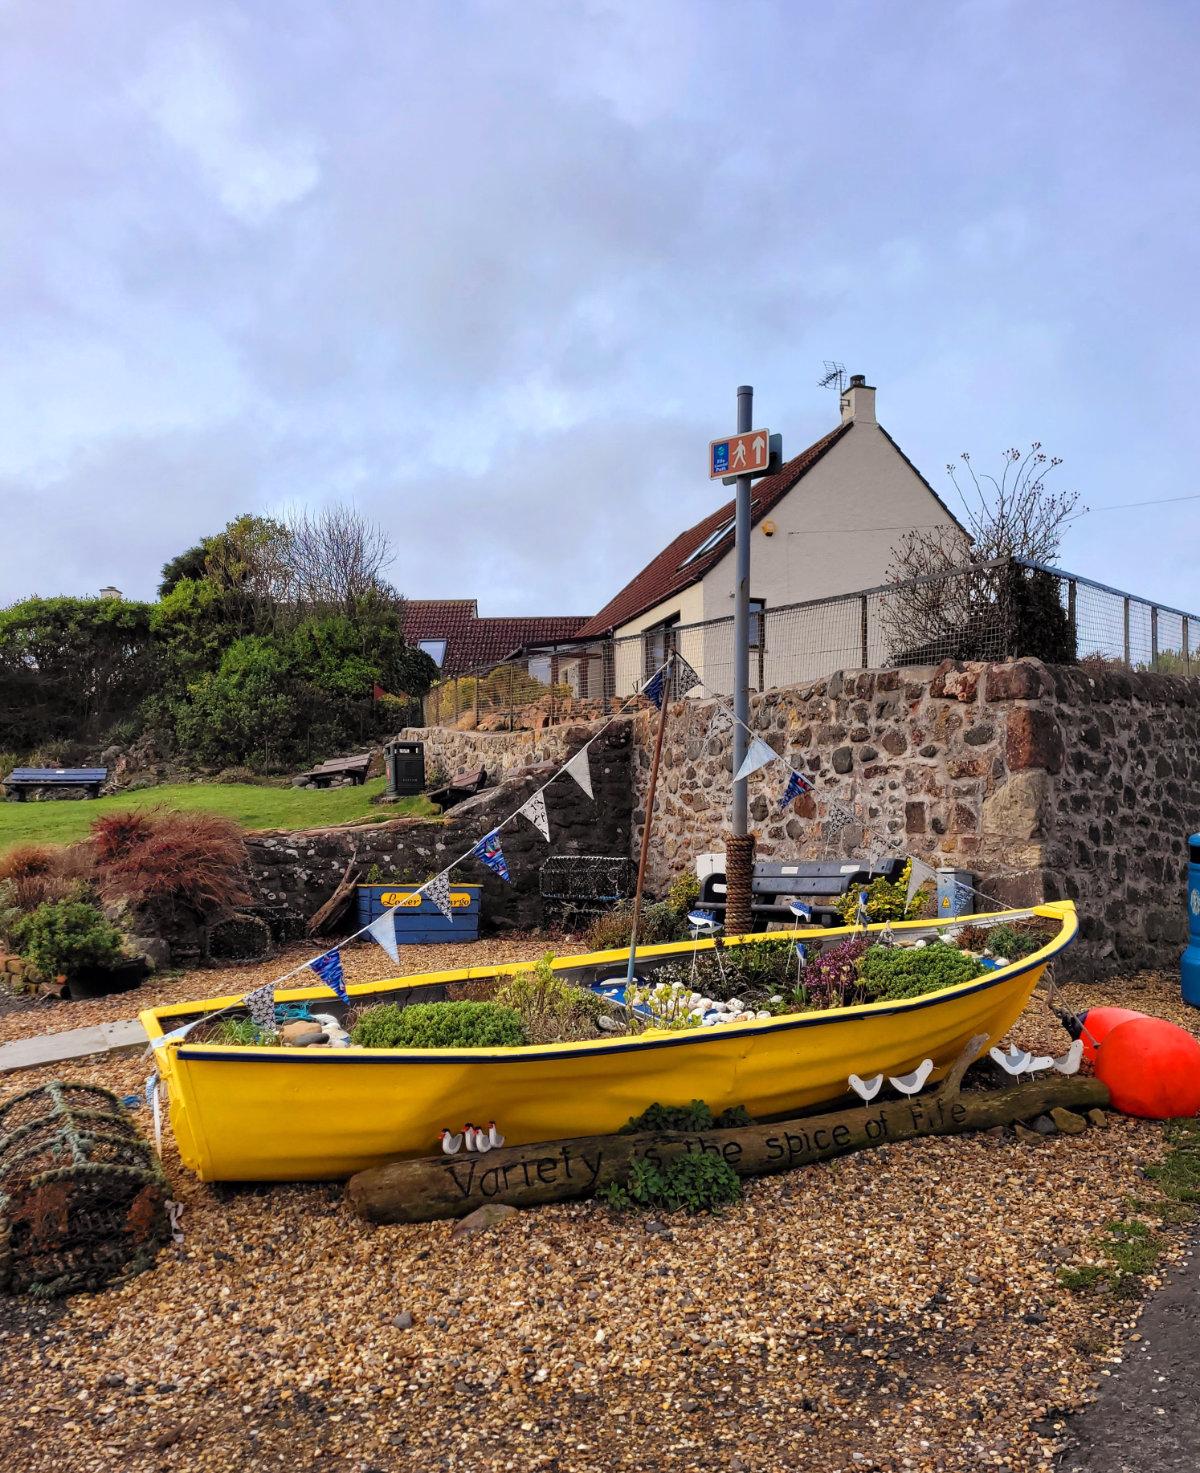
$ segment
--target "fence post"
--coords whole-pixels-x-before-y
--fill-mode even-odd
[[[865,669],[869,666],[868,613],[868,596],[864,594],[861,598],[860,605],[861,667]]]
[[[1123,599],[1123,649],[1124,663],[1127,668],[1131,668],[1130,622],[1131,598],[1127,595]]]
[[[511,663],[508,667],[509,685],[509,732],[515,731],[514,708],[514,671]]]
[[[1068,582],[1068,620],[1073,636],[1077,630],[1077,581],[1072,577]]]
[[[1157,605],[1151,605],[1151,670],[1157,670],[1158,666],[1159,641],[1158,636],[1158,615],[1159,611]]]
[[[474,699],[474,706],[475,728],[478,731],[480,723],[480,696],[481,676],[478,671],[475,676]]]
[[[1182,655],[1185,665],[1187,673],[1190,673],[1190,657],[1189,618],[1185,615],[1182,620]]]
[[[456,675],[453,682],[454,688],[454,717],[456,726],[460,716],[460,698],[459,677]]]

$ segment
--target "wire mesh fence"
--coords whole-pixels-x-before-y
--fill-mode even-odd
[[[1174,674],[1200,674],[1197,646],[1200,618],[1050,566],[1007,561],[976,566],[955,575],[918,579],[775,608],[754,607],[750,622],[749,683],[756,692],[823,678],[840,669],[935,664],[946,658],[987,661],[1034,654],[1050,661]],[[701,677],[696,696],[732,694],[734,679],[733,618],[726,617],[687,625],[668,620],[633,634],[529,648],[507,662],[442,681],[424,697],[425,724],[497,729],[535,728],[608,714],[626,704],[638,704],[638,690],[674,651]]]

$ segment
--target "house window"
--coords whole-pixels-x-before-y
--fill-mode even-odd
[[[661,622],[647,629],[644,633],[644,671],[647,678],[661,667],[674,647],[674,628],[680,623],[680,614],[676,612]]]
[[[765,600],[751,598],[748,602],[748,643],[751,650],[762,650],[764,646],[764,622]]]
[[[713,549],[728,533],[734,526],[734,519],[729,519],[706,537],[697,548],[684,559],[679,566],[685,567],[697,560]]]
[[[427,639],[418,641],[418,648],[432,658],[440,670],[444,662],[447,646],[447,639]]]

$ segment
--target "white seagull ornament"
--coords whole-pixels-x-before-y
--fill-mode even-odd
[[[1017,1076],[1028,1071],[1033,1058],[1029,1051],[1013,1047],[1006,1052],[997,1047],[992,1047],[989,1051],[990,1057],[1003,1069],[1010,1075]]]
[[[919,1092],[927,1080],[933,1068],[933,1063],[932,1059],[926,1059],[913,1071],[908,1075],[896,1077],[889,1076],[890,1083],[898,1090],[907,1096]]]
[[[864,1102],[870,1103],[880,1091],[884,1077],[881,1073],[868,1080],[864,1080],[858,1074],[850,1074],[848,1081],[849,1085]]]

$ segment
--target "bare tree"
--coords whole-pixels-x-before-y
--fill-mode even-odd
[[[966,475],[953,462],[946,467],[963,508],[965,533],[945,527],[910,530],[893,550],[888,580],[903,587],[883,604],[882,617],[894,661],[924,661],[951,655],[961,658],[997,658],[1008,653],[1037,653],[1056,660],[1074,659],[1074,632],[1069,627],[1052,578],[1023,565],[1051,563],[1058,555],[1064,528],[1078,513],[1079,493],[1047,487],[1047,478],[1063,461],[1043,453],[1038,441],[1026,453],[1012,447],[1004,452],[1001,475],[977,474],[967,451],[960,456]]]
[[[352,614],[372,597],[392,601],[397,595],[383,574],[394,560],[394,550],[387,531],[349,506],[333,506],[314,512],[305,509],[288,514],[286,521],[288,536],[285,552],[290,602],[300,609],[315,609]]]

